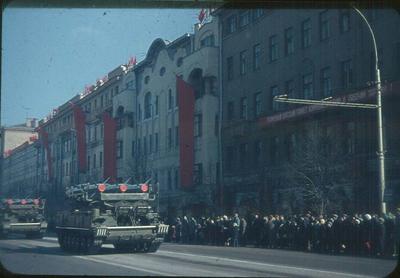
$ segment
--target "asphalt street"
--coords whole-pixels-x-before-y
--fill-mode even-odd
[[[396,260],[357,257],[326,255],[293,251],[252,248],[240,248],[175,244],[164,243],[156,253],[119,253],[110,245],[104,245],[99,254],[95,255],[72,254],[61,251],[55,237],[46,237],[42,239],[35,240],[20,238],[9,239],[0,241],[0,260],[3,266],[12,273],[42,275],[91,275],[114,276],[220,276],[305,277],[383,277],[392,271],[396,265]]]

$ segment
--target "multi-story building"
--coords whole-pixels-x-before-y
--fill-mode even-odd
[[[30,196],[33,197],[38,196],[46,189],[38,187],[37,176],[37,152],[38,152],[36,139],[28,141],[13,149],[11,154],[5,157],[4,158],[2,164],[2,192],[3,196],[12,197],[26,197]]]
[[[137,162],[135,171],[138,175],[138,181],[152,178],[153,182],[159,184],[160,204],[161,211],[167,212],[170,216],[183,213],[192,213],[196,214],[215,211],[216,200],[217,178],[219,171],[218,145],[219,119],[218,59],[219,55],[218,22],[214,20],[202,25],[196,24],[194,34],[186,34],[171,42],[159,38],[153,41],[144,60],[135,67],[137,92],[136,127],[136,136],[132,140],[132,155]]]
[[[112,182],[123,180],[133,175],[123,165],[129,165],[129,161],[123,160],[129,157],[130,150],[129,146],[124,148],[123,142],[131,141],[124,138],[133,136],[133,121],[135,82],[132,65],[121,65],[112,71],[105,77],[94,85],[87,87],[84,93],[77,95],[56,109],[53,114],[40,122],[38,127],[39,137],[42,144],[41,155],[42,168],[38,170],[39,179],[45,179],[50,185],[50,200],[55,201],[53,205],[59,204],[56,199],[63,196],[65,186],[87,182],[101,182],[105,180]]]
[[[328,208],[335,202],[339,210],[352,211],[378,210],[378,184],[376,111],[366,109],[332,108],[279,103],[273,100],[274,96],[286,94],[289,98],[318,99],[332,98],[339,101],[368,102],[373,103],[375,99],[375,63],[371,36],[365,23],[355,11],[350,9],[267,9],[240,10],[230,9],[219,9],[214,13],[219,17],[221,34],[223,85],[223,170],[225,207],[229,209],[252,210],[287,213],[309,209],[304,188],[314,187],[314,192],[323,195],[319,200],[330,202],[322,205]],[[386,151],[386,183],[389,208],[398,204],[400,179],[398,168],[400,156],[399,135],[399,97],[395,94],[399,87],[400,68],[397,62],[400,57],[400,19],[396,10],[386,9],[363,10],[374,31],[378,47],[379,63],[383,85],[383,103]],[[318,165],[323,166],[333,178],[316,178]],[[315,150],[314,154],[321,154],[320,158],[309,158],[300,154],[307,147]],[[301,190],[303,194],[299,194],[299,187],[291,186],[301,178],[304,186]],[[323,150],[315,141],[325,141]],[[303,181],[312,176],[309,182]],[[306,169],[306,163],[312,170]]]
[[[28,118],[25,123],[7,127],[2,127],[0,131],[0,155],[1,153],[0,162],[0,192],[5,192],[2,187],[5,183],[2,179],[2,167],[4,159],[12,155],[14,149],[26,142],[32,142],[37,138],[37,134],[34,129],[37,127],[38,121],[33,118]]]

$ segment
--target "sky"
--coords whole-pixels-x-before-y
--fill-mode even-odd
[[[84,90],[85,85],[94,84],[98,78],[102,77],[121,64],[127,63],[131,57],[136,56],[139,63],[144,58],[151,43],[157,38],[173,40],[184,34],[193,32],[193,26],[197,21],[199,9],[80,9],[54,8],[50,9],[28,8],[4,8],[2,22],[1,119],[1,125],[8,126],[25,122],[26,117],[42,119],[54,109]]]

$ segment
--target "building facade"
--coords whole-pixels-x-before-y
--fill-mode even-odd
[[[159,185],[160,203],[160,209],[170,216],[189,213],[194,214],[209,213],[215,210],[217,203],[215,192],[217,188],[217,177],[219,173],[218,139],[219,115],[219,77],[218,67],[219,55],[218,22],[214,20],[202,25],[196,24],[194,34],[186,34],[171,42],[160,39],[154,40],[148,51],[146,58],[135,67],[137,91],[136,136],[132,141],[133,151],[132,155],[136,161],[136,167],[135,171],[138,175],[138,180],[144,180],[150,178]],[[189,86],[194,94],[192,103],[184,101],[184,94],[190,94],[189,91],[178,91],[178,79]],[[193,130],[184,130],[183,123],[185,118],[193,116]],[[189,171],[189,183],[187,187],[181,179]],[[193,146],[180,143],[186,139],[193,140]],[[193,158],[192,162],[184,163],[186,153]],[[193,104],[193,111],[189,112],[185,109]],[[193,163],[193,169],[189,164]],[[179,94],[183,94],[181,99]]]
[[[258,9],[248,10],[220,9],[215,12],[220,20],[223,78],[223,125],[222,129],[224,193],[225,208],[231,210],[291,213],[314,209],[308,204],[315,203],[306,197],[305,187],[311,187],[310,192],[318,197],[319,207],[348,211],[372,211],[378,208],[377,200],[378,186],[376,111],[368,110],[303,106],[276,102],[273,97],[286,94],[289,98],[312,99],[332,98],[339,101],[374,102],[374,58],[371,37],[366,25],[354,10],[323,9]],[[399,115],[397,110],[400,69],[399,65],[400,49],[399,17],[395,9],[363,10],[374,29],[379,50],[381,75],[384,86],[384,108],[387,167],[387,192],[398,200],[399,175],[395,173],[399,163]],[[307,148],[320,156],[308,158],[304,152]],[[317,169],[326,169],[325,174],[316,177]],[[391,207],[399,204],[394,201],[389,202]]]
[[[38,124],[37,120],[33,118],[28,118],[25,123],[8,127],[2,127],[0,131],[0,149],[1,153],[0,162],[0,192],[6,194],[11,190],[9,181],[3,179],[3,172],[8,170],[7,169],[3,170],[3,166],[7,158],[13,155],[13,151],[18,147],[27,143],[31,143],[37,139],[37,133],[34,131]],[[8,167],[14,164],[10,163],[11,159],[7,159]]]

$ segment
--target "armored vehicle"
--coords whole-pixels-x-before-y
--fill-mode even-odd
[[[25,234],[29,238],[42,238],[47,228],[47,223],[45,220],[44,213],[45,199],[2,199],[0,205],[0,237],[6,238],[9,233]]]
[[[157,195],[150,183],[137,184],[113,184],[101,183],[99,184],[84,184],[68,187],[66,193],[68,208],[58,213],[56,219],[56,230],[60,246],[63,250],[76,252],[97,253],[103,244],[113,244],[116,249],[120,251],[141,252],[156,252],[168,230],[168,226],[161,223],[157,209]]]

